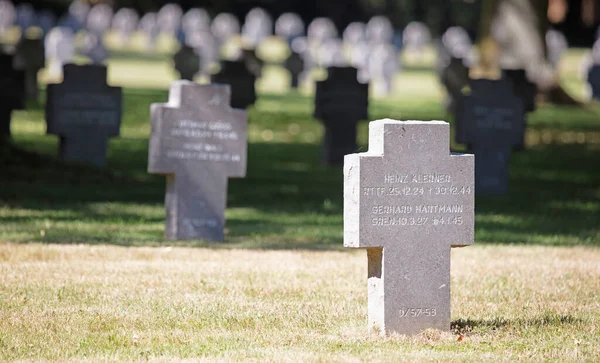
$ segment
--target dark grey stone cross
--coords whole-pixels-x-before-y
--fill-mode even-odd
[[[152,133],[150,138],[148,172],[167,175],[167,188],[165,201],[167,214],[165,237],[173,240],[190,239],[202,239],[220,241],[224,240],[225,216],[228,177],[245,177],[246,166],[247,134],[247,116],[245,111],[230,108],[230,87],[226,85],[201,85],[186,81],[177,81],[171,85],[168,103],[152,104],[151,109]]]

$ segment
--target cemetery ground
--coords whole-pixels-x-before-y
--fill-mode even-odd
[[[165,64],[150,60],[140,66],[125,57],[112,60],[111,82],[124,86],[124,113],[121,137],[110,141],[107,169],[71,166],[55,161],[57,137],[45,135],[42,107],[16,112],[13,121],[14,144],[19,148],[2,150],[0,206],[0,360],[29,359],[84,359],[205,358],[227,360],[438,360],[599,360],[600,352],[600,111],[544,105],[529,117],[526,150],[513,153],[510,164],[510,191],[506,197],[476,197],[476,245],[452,251],[452,332],[427,331],[415,337],[381,337],[367,330],[366,251],[342,249],[342,168],[325,168],[319,164],[321,125],[312,118],[312,97],[303,93],[276,94],[267,90],[280,88],[281,71],[273,66],[266,70],[256,106],[249,111],[248,177],[229,180],[226,243],[164,242],[164,177],[146,173],[149,126],[149,103],[166,101],[167,92],[160,80]],[[447,119],[434,72],[414,68],[399,74],[399,91],[391,98],[371,102],[370,119]],[[568,63],[563,74],[569,90],[582,87]],[[156,84],[131,84],[116,81],[147,77],[152,68]],[[359,125],[359,145],[366,151],[366,121]]]

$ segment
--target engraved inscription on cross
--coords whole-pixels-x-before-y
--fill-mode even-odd
[[[224,238],[225,216],[228,177],[245,177],[246,166],[247,134],[247,113],[230,107],[230,87],[226,85],[201,85],[188,81],[177,81],[171,85],[168,104],[152,104],[151,109],[152,132],[150,140],[148,172],[167,175],[167,188],[165,200],[167,217],[165,235],[167,239],[176,240],[197,238],[221,242]]]
[[[102,65],[82,65],[68,64],[63,67],[64,81],[60,84],[49,84],[47,88],[46,113],[47,133],[60,136],[59,157],[63,160],[72,162],[87,163],[99,166],[105,165],[106,159],[108,139],[119,135],[122,111],[122,89],[118,87],[112,87],[107,84],[107,67]]]
[[[471,91],[470,95],[464,96],[460,115],[463,119],[462,140],[471,146],[477,161],[475,171],[475,189],[478,194],[506,194],[508,190],[509,160],[512,149],[522,145],[525,125],[524,106],[523,100],[513,94],[512,84],[505,80],[473,79],[470,85]]]
[[[472,244],[474,240],[474,155],[449,153],[449,124],[441,121],[398,121],[386,119],[371,122],[369,126],[369,152],[346,155],[344,162],[344,247],[367,248],[368,264],[368,315],[369,327],[385,333],[391,332],[412,335],[429,328],[450,330],[450,247],[460,247]]]

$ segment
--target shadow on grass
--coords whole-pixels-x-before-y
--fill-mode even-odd
[[[108,168],[101,168],[65,165],[54,158],[56,140],[45,136],[19,135],[20,145],[26,150],[24,155],[18,152],[0,161],[0,240],[20,242],[85,243],[108,243],[124,245],[154,245],[163,242],[165,177],[160,175],[149,175],[146,170],[148,140],[142,133],[130,133],[136,137],[115,139],[110,145]],[[340,249],[343,237],[343,178],[341,168],[325,168],[320,165],[320,146],[315,142],[251,142],[248,148],[248,169],[246,178],[229,180],[227,222],[227,242],[218,246],[275,249]],[[585,145],[541,145],[533,149],[513,154],[511,159],[510,194],[502,197],[476,197],[476,238],[478,242],[554,245],[600,245],[600,173],[598,152]],[[288,123],[294,122],[311,131],[317,130],[316,121],[309,116],[311,97],[306,96],[262,94],[257,106],[250,110],[251,127],[259,129],[287,129]],[[166,91],[126,90],[123,127],[132,130],[148,124],[149,102],[166,102]],[[41,237],[39,225],[52,224],[54,229]],[[209,246],[199,240],[181,243],[192,246]]]
[[[500,317],[489,319],[484,319],[480,320],[474,319],[460,319],[456,320],[451,323],[451,330],[457,334],[470,334],[474,329],[489,330],[498,330],[506,327],[521,328],[542,328],[565,325],[576,325],[585,323],[582,319],[571,316],[573,315],[557,314],[548,312],[532,318],[526,318],[508,319]]]

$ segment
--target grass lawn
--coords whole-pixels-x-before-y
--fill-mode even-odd
[[[513,154],[510,163],[510,193],[504,197],[476,197],[476,246],[453,251],[452,290],[454,333],[428,332],[413,338],[375,336],[366,330],[366,252],[342,249],[342,168],[323,168],[319,162],[322,126],[311,117],[312,99],[308,85],[299,92],[276,93],[286,85],[278,68],[270,65],[259,85],[259,100],[249,112],[248,172],[245,178],[229,180],[226,243],[211,244],[200,241],[170,242],[163,241],[165,177],[146,174],[150,103],[167,101],[166,87],[173,76],[165,59],[149,59],[139,64],[126,57],[111,60],[111,83],[125,85],[122,136],[110,142],[108,168],[100,169],[62,164],[56,160],[57,137],[46,135],[41,105],[13,113],[14,143],[20,150],[4,150],[0,156],[0,360],[31,359],[101,359],[190,358],[276,360],[417,360],[434,359],[473,360],[600,360],[600,113],[595,109],[577,109],[544,105],[528,118],[527,150]],[[373,101],[370,109],[371,119],[385,118],[453,121],[444,112],[434,72],[413,68],[397,77],[398,90],[390,97]],[[562,75],[569,89],[582,90],[569,55]],[[359,144],[366,151],[367,121],[359,125]]]

